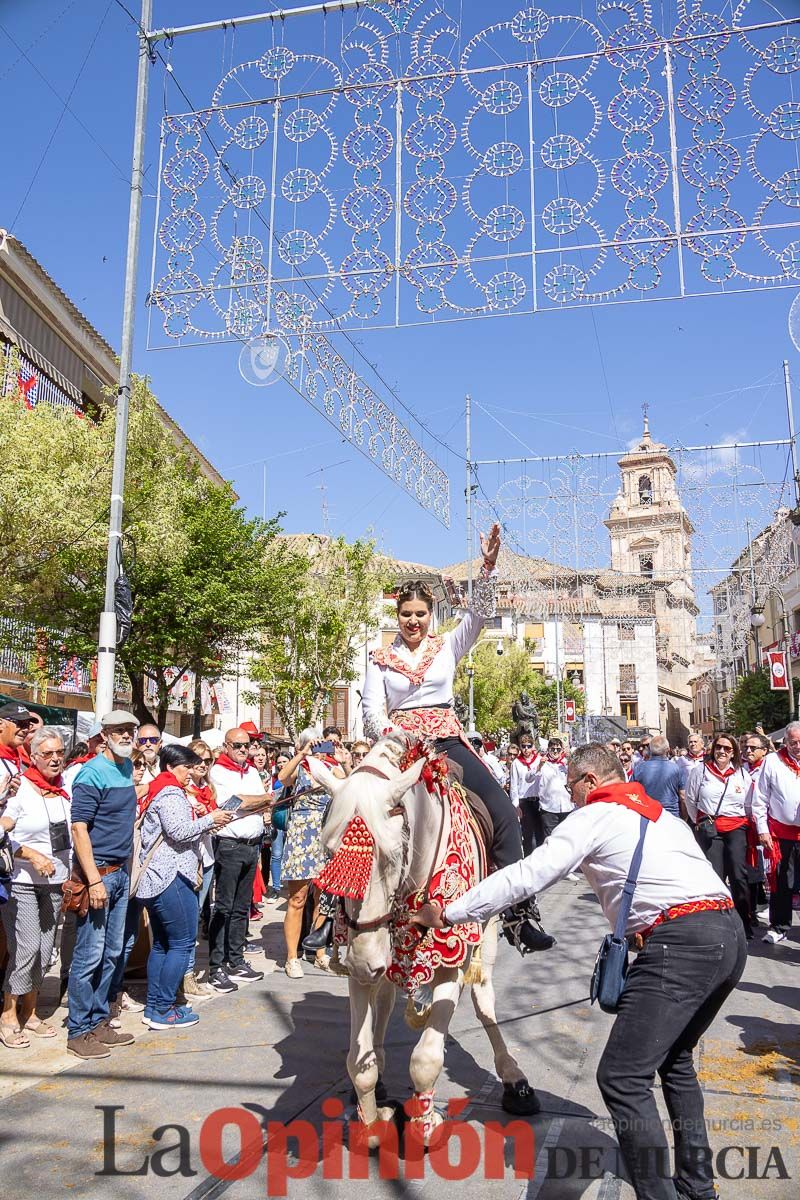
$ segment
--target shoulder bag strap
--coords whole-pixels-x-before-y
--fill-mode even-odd
[[[624,938],[631,907],[634,892],[642,860],[644,839],[649,822],[647,817],[640,816],[640,836],[634,852],[629,873],[623,891],[614,931],[614,937],[619,940]]]

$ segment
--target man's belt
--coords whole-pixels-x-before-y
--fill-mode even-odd
[[[667,921],[672,921],[682,917],[705,911],[727,911],[734,908],[733,900],[729,897],[724,898],[703,899],[686,902],[672,907],[661,913],[650,926],[630,936],[634,949],[641,949],[644,943],[658,926]],[[641,945],[637,944],[641,938]]]
[[[98,876],[103,877],[119,870],[126,864],[123,861],[118,863],[108,864],[100,866],[96,866]]]

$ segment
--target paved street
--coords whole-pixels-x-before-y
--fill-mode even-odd
[[[282,905],[258,927],[266,953],[266,980],[201,1005],[201,1025],[185,1031],[161,1034],[144,1031],[138,1014],[124,1018],[138,1042],[100,1062],[86,1065],[66,1056],[61,1035],[56,1048],[40,1043],[27,1052],[2,1051],[3,1141],[3,1194],[6,1199],[61,1196],[134,1198],[156,1196],[167,1200],[253,1200],[268,1193],[264,1159],[247,1180],[220,1181],[208,1175],[199,1151],[200,1127],[212,1111],[227,1106],[249,1106],[256,1121],[306,1120],[321,1129],[323,1100],[337,1097],[349,1110],[349,1086],[344,1065],[348,1031],[347,982],[308,967],[304,981],[289,981],[278,967]],[[543,909],[560,945],[551,954],[522,962],[505,946],[500,950],[497,1010],[510,1046],[539,1092],[543,1112],[534,1120],[536,1169],[532,1180],[516,1179],[508,1165],[503,1179],[480,1181],[480,1196],[508,1200],[631,1200],[633,1191],[614,1176],[614,1143],[593,1077],[611,1018],[590,1007],[585,997],[594,951],[605,928],[595,898],[584,884],[563,881],[544,897]],[[741,985],[702,1044],[701,1065],[714,1151],[734,1146],[722,1160],[730,1175],[769,1175],[720,1182],[723,1200],[788,1200],[798,1194],[800,1032],[798,1028],[800,943],[796,928],[793,941],[766,953],[756,944]],[[479,1134],[485,1121],[503,1120],[488,1042],[465,995],[455,1019],[436,1102],[467,1096],[470,1105],[463,1116]],[[287,1184],[290,1196],[351,1197],[355,1188],[386,1198],[404,1195],[444,1200],[464,1184],[438,1178],[427,1162],[423,1180],[379,1181],[373,1160],[373,1182],[324,1179],[321,1166],[312,1177]],[[409,1095],[407,1060],[416,1035],[405,1026],[398,1003],[389,1030],[386,1081],[391,1098],[402,1101]],[[149,1173],[103,1176],[103,1114],[99,1107],[125,1106],[116,1112],[115,1159],[108,1146],[106,1166],[133,1173],[151,1155]],[[173,1122],[189,1131],[182,1175],[175,1130],[153,1133]],[[239,1142],[229,1129],[222,1152],[232,1162]],[[328,1137],[339,1127],[328,1121]]]

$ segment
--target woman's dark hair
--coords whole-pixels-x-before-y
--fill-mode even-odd
[[[85,756],[89,750],[88,743],[84,741],[80,741],[75,743],[66,760],[65,766],[68,766],[76,760],[77,758]]]
[[[434,599],[434,595],[432,590],[428,584],[423,581],[417,580],[412,580],[404,582],[400,587],[397,594],[397,605],[398,610],[402,604],[413,599],[421,599],[426,605],[429,611],[433,611]]]
[[[738,743],[738,739],[733,735],[723,731],[716,734],[713,739],[706,757],[706,761],[710,763],[714,761],[714,756],[717,745],[721,738],[730,743],[733,748],[731,760],[733,767],[737,770],[741,765],[741,756]]]
[[[201,761],[200,756],[188,747],[177,742],[163,747],[159,756],[159,764],[161,772],[169,770],[177,766],[186,766],[191,767],[199,765]]]

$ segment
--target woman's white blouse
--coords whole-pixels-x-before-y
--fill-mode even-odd
[[[15,824],[10,836],[14,852],[23,846],[37,851],[54,862],[55,870],[51,876],[44,876],[35,869],[30,861],[14,857],[13,881],[40,886],[63,883],[69,876],[70,849],[53,853],[50,835],[50,823],[65,822],[69,832],[71,819],[70,802],[59,795],[43,796],[33,784],[23,776],[17,794],[10,799],[3,815],[14,820]]]
[[[389,725],[388,714],[397,709],[411,709],[447,706],[453,703],[453,682],[458,662],[474,644],[487,618],[495,614],[495,575],[479,577],[474,586],[472,605],[455,629],[441,636],[442,644],[425,671],[422,681],[416,684],[408,676],[386,664],[377,663],[370,657],[367,667],[362,695],[364,732],[367,737],[378,738]],[[413,670],[429,656],[431,639],[427,637],[416,652],[409,651],[399,633],[389,650]]]

